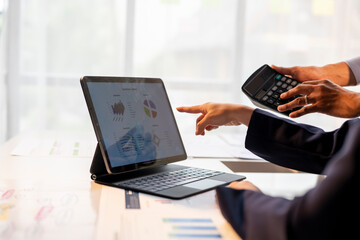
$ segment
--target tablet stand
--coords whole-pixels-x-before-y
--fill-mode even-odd
[[[91,179],[94,180],[101,176],[109,175],[106,169],[106,168],[102,154],[98,143],[96,147],[90,170],[91,175]]]

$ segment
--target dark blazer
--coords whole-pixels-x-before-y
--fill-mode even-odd
[[[255,154],[271,162],[282,166],[307,172],[327,175],[322,182],[302,196],[296,197],[292,200],[279,197],[272,197],[259,192],[247,190],[238,190],[222,187],[217,189],[218,201],[223,215],[243,239],[279,240],[286,239],[302,239],[306,240],[317,239],[360,239],[360,193],[359,169],[360,159],[360,119],[356,118],[345,122],[339,129],[331,132],[325,132],[318,128],[309,125],[299,124],[289,120],[280,118],[261,110],[255,109],[248,128],[245,146]]]

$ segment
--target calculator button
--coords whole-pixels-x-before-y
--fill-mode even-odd
[[[283,82],[285,82],[287,78],[286,77],[282,77],[281,80]]]
[[[278,87],[282,85],[282,83],[283,82],[279,81],[276,83],[276,87],[277,85]]]
[[[282,76],[281,74],[277,74],[275,78],[278,80],[280,80]]]
[[[295,87],[297,85],[297,81],[292,81],[291,84],[291,86]]]
[[[288,87],[288,86],[285,82],[282,86],[283,89],[284,87],[284,89]]]
[[[287,91],[291,90],[293,87],[292,86],[288,86],[287,89]]]
[[[279,88],[276,86],[275,86],[270,90],[275,91]]]
[[[279,89],[278,88],[277,93],[281,94],[285,92],[283,89]]]
[[[275,101],[271,98],[269,98],[267,102],[271,104],[273,104]]]
[[[264,102],[268,100],[269,97],[268,96],[264,96],[262,99]]]
[[[279,94],[278,93],[274,93],[272,97],[275,97],[273,98],[278,99],[279,98]]]
[[[289,84],[293,81],[291,79],[287,79],[286,82],[288,84]]]
[[[273,93],[274,92],[270,90],[267,94],[269,96],[271,96]]]

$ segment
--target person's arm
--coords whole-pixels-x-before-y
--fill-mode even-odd
[[[321,173],[328,160],[336,151],[341,142],[335,141],[334,136],[342,133],[340,132],[325,132],[321,129],[308,125],[302,124],[298,124],[290,120],[280,118],[267,112],[242,105],[228,104],[206,103],[206,104],[188,107],[178,107],[177,110],[183,112],[201,114],[197,119],[196,130],[196,135],[204,135],[206,130],[211,130],[224,125],[238,125],[243,124],[249,126],[246,138],[245,147],[257,155],[267,160],[280,165],[302,171],[314,173]]]
[[[178,112],[183,112],[195,114],[201,114],[196,121],[196,135],[205,135],[205,130],[209,131],[217,128],[220,126],[229,126],[242,125],[248,126],[251,117],[254,109],[250,107],[242,105],[230,104],[209,103],[211,102],[200,105],[192,106],[188,107],[182,106],[177,108]]]
[[[345,132],[343,128],[330,132],[325,132],[321,129],[310,125],[296,123],[288,119],[281,118],[260,109],[256,109],[252,115],[246,137],[245,146],[250,151],[264,159],[271,162],[285,167],[307,172],[321,174],[328,161],[339,149],[342,145]]]
[[[283,99],[297,97],[297,98],[288,103],[278,106],[278,110],[281,112],[292,110],[297,107],[301,107],[300,109],[290,113],[289,117],[294,118],[302,116],[310,113],[317,112],[333,116],[347,118],[352,118],[360,115],[360,94],[344,88],[328,80],[318,80],[314,81],[307,81],[284,93],[279,96]],[[306,95],[307,97],[302,96],[298,97],[299,95]]]
[[[301,107],[300,109],[290,113],[289,117],[296,118],[310,113],[317,112],[322,113],[337,117],[352,118],[360,115],[360,94],[341,87],[339,86],[345,86],[356,85],[358,80],[360,82],[360,58],[349,60],[349,61],[326,65],[322,67],[316,67],[312,66],[306,67],[292,67],[288,68],[272,66],[274,69],[283,74],[288,75],[304,83],[287,92],[283,93],[280,97],[283,99],[287,99],[301,95],[305,95],[308,97],[298,97],[294,100],[286,104],[280,105],[278,108],[279,112],[290,111],[296,108]]]
[[[292,200],[279,197],[272,197],[262,193],[252,186],[248,184],[243,185],[242,182],[232,184],[232,187],[240,190],[222,187],[217,188],[217,197],[221,212],[237,233],[244,239],[266,239],[270,240],[295,239],[301,240],[322,239],[347,239],[357,233],[356,222],[352,222],[360,211],[358,203],[360,199],[353,191],[359,188],[359,170],[358,157],[360,153],[360,124],[358,118],[346,122],[339,130],[331,134],[335,142],[339,143],[337,152],[330,160],[323,173],[328,176],[318,185],[303,196],[297,197]],[[278,127],[278,119],[266,118],[259,118],[266,127]],[[255,110],[248,129],[255,128],[253,120],[259,116]],[[279,138],[275,135],[283,133],[273,130],[274,140]],[[261,139],[258,148],[260,152],[263,143]],[[255,131],[263,131],[257,124]],[[296,136],[288,141],[296,141]],[[304,153],[299,152],[299,160]],[[289,125],[285,121],[283,125]],[[283,152],[290,150],[285,148]],[[297,134],[302,135],[302,131]],[[283,161],[287,161],[286,156]],[[286,126],[283,130],[288,129]]]
[[[333,64],[328,64],[324,66],[320,67],[314,66],[305,66],[285,67],[281,67],[273,65],[272,64],[272,68],[282,74],[290,76],[298,81],[302,82],[327,79],[341,86],[349,86],[357,84],[357,79],[355,78],[353,65],[356,65],[357,61],[351,60],[346,62],[341,62]],[[348,65],[350,61],[351,65]]]

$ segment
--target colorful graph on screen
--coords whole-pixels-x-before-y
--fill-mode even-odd
[[[156,118],[157,115],[156,106],[153,101],[149,100],[145,99],[147,100],[144,100],[143,105],[144,103],[144,110],[146,115],[150,118]]]
[[[111,105],[112,111],[114,115],[113,120],[116,121],[122,121],[125,109],[125,107],[123,103],[122,103],[120,99],[119,101],[114,103],[114,104]]]

